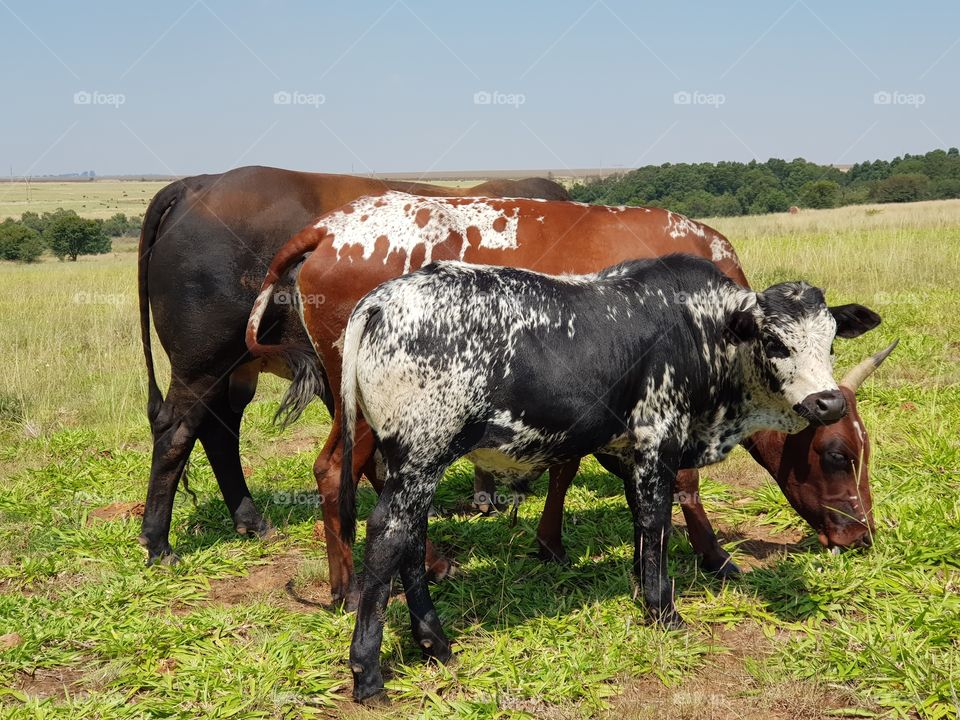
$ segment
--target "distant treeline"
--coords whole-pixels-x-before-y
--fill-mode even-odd
[[[61,209],[52,212],[38,213],[28,211],[22,214],[19,220],[9,218],[0,224],[0,259],[30,263],[36,261],[48,250],[61,260],[67,259],[76,260],[79,255],[107,253],[111,250],[113,237],[139,235],[143,216],[128,217],[123,213],[118,213],[105,220],[81,218],[75,211]]]
[[[730,162],[645,166],[629,172],[576,184],[570,191],[574,199],[585,202],[615,205],[659,206],[693,217],[729,216],[787,211],[792,206],[808,208],[829,208],[853,204],[902,202],[960,197],[960,150],[952,147],[948,150],[934,150],[923,155],[906,155],[894,159],[859,163],[844,172],[834,167],[812,163],[800,158],[790,161],[773,158],[765,162]]]

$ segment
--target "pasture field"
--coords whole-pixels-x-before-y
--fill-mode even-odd
[[[8,217],[19,219],[22,213],[30,211],[40,214],[62,208],[75,211],[83,217],[104,219],[122,211],[129,217],[143,214],[152,198],[168,181],[95,180],[91,181],[59,182],[0,182],[0,221]]]
[[[284,433],[270,423],[284,383],[265,377],[244,422],[242,452],[255,498],[280,532],[268,543],[235,535],[202,450],[195,451],[189,479],[197,500],[180,492],[175,505],[172,541],[182,560],[177,566],[144,568],[145,554],[136,541],[151,456],[135,293],[135,253],[123,251],[74,263],[0,264],[0,716],[8,718],[387,717],[703,718],[958,717],[960,701],[960,201],[712,220],[733,242],[755,287],[800,276],[826,288],[832,303],[860,301],[882,313],[884,324],[858,340],[836,342],[838,373],[899,337],[896,353],[859,390],[859,408],[873,439],[872,476],[878,532],[869,552],[826,554],[774,485],[743,451],[704,472],[704,502],[725,545],[747,574],[723,584],[699,570],[677,511],[670,564],[687,630],[670,632],[646,625],[631,585],[632,527],[620,483],[587,461],[568,496],[564,530],[570,565],[544,565],[530,555],[547,485],[542,478],[519,507],[518,516],[475,517],[463,510],[472,492],[470,467],[463,461],[451,468],[438,494],[430,535],[459,566],[456,576],[433,587],[444,628],[458,642],[456,663],[446,668],[424,664],[410,635],[401,595],[389,605],[384,649],[391,703],[369,709],[353,705],[346,658],[354,617],[317,606],[328,600],[324,547],[313,531],[320,510],[310,468],[330,422],[318,403]],[[362,517],[369,513],[375,497],[368,487],[360,492]]]
[[[0,182],[0,222],[8,217],[19,219],[22,213],[32,211],[40,214],[62,208],[75,211],[83,217],[106,219],[119,212],[125,213],[129,217],[143,214],[152,198],[169,180],[97,180],[87,181]],[[446,187],[464,188],[478,184],[480,180],[422,180],[415,175],[398,179],[412,181],[429,182]]]

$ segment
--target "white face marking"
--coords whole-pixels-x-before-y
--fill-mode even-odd
[[[411,257],[415,247],[424,246],[424,264],[431,262],[434,248],[448,239],[453,232],[461,237],[460,259],[468,248],[468,229],[472,227],[478,231],[480,248],[511,249],[517,247],[518,209],[505,212],[494,206],[489,198],[458,198],[459,203],[453,207],[442,199],[422,197],[390,190],[383,195],[360,198],[342,209],[329,213],[313,226],[318,229],[324,229],[333,236],[331,243],[340,259],[343,248],[359,246],[366,261],[373,256],[379,243],[386,248],[384,264],[393,253],[403,253],[405,274],[411,270]]]
[[[795,404],[802,402],[809,395],[821,392],[839,390],[833,376],[830,348],[836,334],[836,324],[831,314],[824,308],[822,312],[790,323],[784,328],[777,328],[777,335],[790,352],[788,358],[768,358],[783,383],[782,393],[788,403]]]
[[[859,422],[855,419],[852,421],[856,431],[861,444],[865,443],[865,435],[863,430]]]

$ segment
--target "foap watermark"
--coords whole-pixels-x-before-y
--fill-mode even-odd
[[[480,90],[473,93],[473,103],[476,105],[487,105],[510,106],[518,108],[526,103],[526,96],[521,93],[507,93],[499,91],[492,91]]]
[[[289,291],[275,291],[272,296],[273,304],[288,306],[295,306],[299,303],[300,307],[309,306],[319,306],[325,304],[325,296],[321,294],[302,294]]]
[[[126,98],[125,94],[119,93],[109,93],[97,91],[90,91],[82,90],[73,93],[73,103],[76,105],[85,105],[108,106],[118,108],[126,103]]]
[[[887,291],[879,291],[874,294],[873,305],[885,305],[918,306],[926,303],[928,299],[927,295],[921,292]]]
[[[491,494],[485,491],[481,491],[474,494],[474,506],[484,506],[501,507],[506,506],[515,507],[524,502],[526,496],[521,493],[504,493],[497,491]]]
[[[73,295],[72,299],[74,304],[89,305],[108,305],[119,306],[125,304],[129,301],[129,297],[121,293],[106,293],[86,291],[79,291]]]
[[[917,108],[926,103],[926,96],[921,93],[910,93],[898,91],[879,90],[873,94],[873,102],[875,105],[894,106],[909,106]]]
[[[685,105],[708,106],[718,108],[726,103],[726,98],[724,94],[720,93],[709,93],[698,91],[679,90],[673,94],[673,101],[675,105]]]
[[[320,93],[308,93],[295,90],[291,91],[280,90],[273,94],[273,102],[275,105],[292,106],[307,106],[317,108],[326,103],[326,98],[324,94]]]
[[[300,491],[283,491],[274,493],[271,497],[271,504],[279,506],[293,506],[320,507],[323,503],[323,497],[316,492]]]

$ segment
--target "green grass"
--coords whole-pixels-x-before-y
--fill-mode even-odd
[[[60,182],[0,182],[0,221],[7,217],[19,218],[22,213],[30,211],[40,214],[62,208],[75,211],[82,216],[94,218],[107,218],[119,212],[132,216],[143,214],[152,198],[169,181],[136,181],[99,180],[95,181]]]
[[[284,434],[269,423],[284,384],[266,378],[244,424],[243,454],[256,500],[282,532],[271,544],[235,536],[202,451],[196,451],[190,477],[199,502],[177,496],[172,539],[183,560],[175,567],[145,568],[137,518],[93,519],[95,509],[143,500],[149,467],[149,438],[135,296],[134,253],[35,266],[0,265],[0,549],[0,635],[18,633],[6,650],[0,637],[0,716],[7,717],[485,717],[811,717],[842,715],[957,718],[960,690],[960,232],[957,204],[939,202],[875,213],[850,211],[714,221],[735,243],[754,285],[800,276],[827,287],[831,302],[865,301],[884,315],[884,325],[858,341],[837,341],[838,372],[899,336],[899,349],[860,391],[858,404],[875,443],[872,471],[878,529],[875,546],[868,553],[824,554],[776,489],[741,452],[705,473],[706,508],[736,560],[753,571],[724,585],[701,573],[682,530],[672,540],[671,569],[688,631],[666,632],[645,624],[630,581],[631,525],[619,482],[586,461],[566,504],[565,536],[570,566],[544,565],[529,556],[546,488],[538,481],[512,527],[509,517],[478,518],[454,512],[472,490],[468,463],[454,465],[440,489],[430,535],[459,563],[458,574],[432,590],[444,625],[457,644],[457,662],[448,669],[425,665],[410,637],[402,598],[388,607],[384,652],[393,703],[371,711],[352,706],[346,657],[353,617],[298,603],[283,588],[291,577],[302,596],[323,598],[326,555],[313,530],[318,514],[310,467],[330,421],[318,406]],[[375,502],[368,488],[359,495],[364,516]],[[755,548],[780,542],[786,548],[763,557]]]

